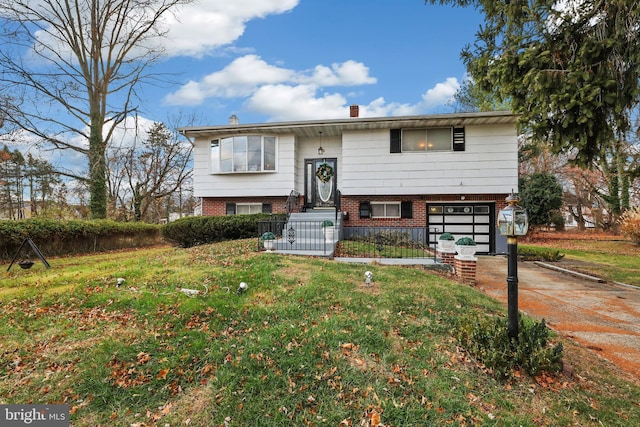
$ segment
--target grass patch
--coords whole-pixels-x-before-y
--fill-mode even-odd
[[[583,273],[596,276],[608,281],[619,282],[640,286],[640,265],[638,261],[640,254],[640,246],[629,241],[619,240],[577,239],[565,238],[567,239],[536,242],[531,244],[519,245],[519,251],[538,253],[549,251],[553,252],[557,251],[563,254],[564,261],[571,264],[572,268]]]
[[[494,379],[455,339],[453,329],[468,312],[503,315],[501,305],[475,290],[418,268],[343,264],[315,258],[291,257],[255,252],[255,239],[181,249],[161,248],[50,260],[52,267],[4,272],[0,296],[0,367],[0,403],[69,403],[73,426],[118,425],[227,425],[231,426],[318,425],[539,425],[640,424],[640,387],[614,375],[600,359],[588,360],[583,348],[565,344],[565,357],[574,367],[574,376],[545,374],[535,378],[515,375],[507,382]],[[194,297],[186,297],[178,288],[206,289],[208,293]],[[375,282],[369,287],[362,280],[364,269],[374,272]],[[235,292],[241,280],[249,284],[248,292],[238,296]],[[115,287],[118,276],[126,279],[124,286]]]

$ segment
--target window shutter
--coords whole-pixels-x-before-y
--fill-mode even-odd
[[[228,203],[226,203],[226,214],[229,215],[235,215],[236,213],[236,204],[232,202]]]
[[[262,206],[262,213],[272,213],[272,204],[270,203],[263,203]]]
[[[360,218],[370,218],[371,214],[371,207],[370,202],[366,201],[364,202],[360,202],[359,207],[359,214]]]
[[[405,201],[401,202],[401,218],[412,218],[412,202],[410,201]]]
[[[453,151],[465,151],[465,129],[466,128],[463,127],[459,128],[454,128],[453,131]]]
[[[390,129],[390,153],[401,153],[401,129]]]

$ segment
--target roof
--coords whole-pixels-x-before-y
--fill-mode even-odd
[[[368,118],[353,118],[326,120],[298,121],[251,124],[230,124],[214,126],[196,126],[179,128],[180,133],[188,137],[209,136],[216,136],[230,134],[246,134],[259,133],[282,134],[292,134],[303,137],[309,137],[318,136],[320,130],[326,136],[335,136],[340,135],[345,131],[403,128],[415,128],[449,126],[500,124],[509,124],[517,122],[518,116],[510,111],[496,111],[490,112],[456,113],[433,115],[407,116]]]

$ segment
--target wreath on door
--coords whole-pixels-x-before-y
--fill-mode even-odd
[[[322,163],[318,168],[316,172],[316,176],[321,182],[326,183],[330,181],[334,174],[333,168],[328,164],[326,163]]]

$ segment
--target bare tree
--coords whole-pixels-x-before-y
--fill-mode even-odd
[[[192,0],[0,0],[0,18],[2,25],[0,32],[0,59],[3,69],[0,73],[0,86],[12,90],[13,103],[1,105],[0,117],[34,134],[59,149],[73,150],[86,156],[88,161],[91,214],[93,218],[105,218],[107,211],[106,169],[105,152],[116,126],[137,110],[137,89],[142,81],[158,78],[149,71],[150,67],[161,56],[162,50],[152,40],[163,35],[162,19],[178,5],[187,3]]]
[[[170,199],[175,193],[179,193],[192,174],[191,161],[192,145],[176,132],[172,132],[162,123],[155,122],[147,133],[147,137],[140,146],[132,146],[126,156],[126,161],[124,166],[128,180],[132,206],[135,220],[139,221],[144,219],[156,222],[164,216],[162,211],[167,211],[163,207],[168,206]]]

